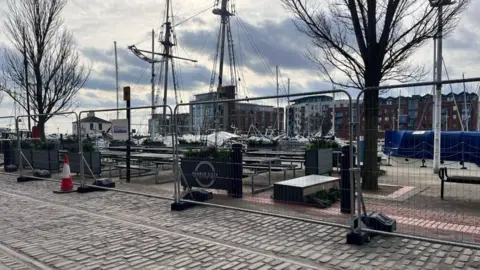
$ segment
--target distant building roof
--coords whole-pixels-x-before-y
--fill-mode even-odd
[[[88,116],[80,120],[80,123],[111,123],[111,122],[105,120],[95,116]],[[76,122],[77,121],[73,122],[76,123]]]
[[[105,120],[95,116],[94,112],[89,112],[85,118],[81,119],[80,118],[80,123],[103,123],[110,124],[111,122]],[[75,123],[77,123],[77,121],[72,122]]]
[[[324,95],[318,95],[316,96],[311,96],[303,97],[295,99],[290,100],[290,102],[298,103],[317,102],[322,102],[331,101],[334,99],[330,96]]]

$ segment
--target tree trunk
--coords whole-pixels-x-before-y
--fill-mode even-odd
[[[377,158],[378,136],[378,104],[379,96],[378,98],[379,90],[367,90],[364,94],[365,129],[364,136],[364,141],[365,145],[364,152],[363,167],[362,171],[363,179],[362,188],[368,190],[378,190],[378,171]],[[371,87],[374,85],[368,84],[366,85]],[[377,82],[375,86],[379,86]]]
[[[45,116],[39,116],[37,125],[40,133],[40,137],[41,141],[46,141],[45,128],[46,120]]]

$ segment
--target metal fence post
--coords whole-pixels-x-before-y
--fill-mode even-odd
[[[15,122],[17,138],[17,143],[18,157],[17,155],[18,161],[18,167],[20,178],[23,174],[23,159],[21,147],[21,142],[19,126],[19,117],[17,117],[16,119],[15,117]]]
[[[82,112],[79,113],[77,120],[77,126],[78,146],[80,159],[79,164],[80,171],[81,183],[82,186],[86,184],[85,181],[86,181],[85,178],[84,161],[83,150],[82,138],[81,129],[81,125],[80,121]]]
[[[353,187],[352,182],[350,176],[351,175],[350,170],[353,164],[350,163],[350,146],[342,148],[341,161],[341,170],[340,193],[340,213],[346,213],[350,214],[354,208],[352,208],[352,198],[353,192],[352,194]]]

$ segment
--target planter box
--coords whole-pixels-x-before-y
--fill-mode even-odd
[[[85,152],[87,153],[83,153],[85,159],[88,165],[94,174],[99,175],[101,174],[101,153],[99,152]],[[76,153],[68,153],[68,156],[70,164],[70,169],[72,173],[80,173],[80,161],[81,157],[80,154]],[[84,164],[84,171],[86,175],[90,174],[90,172],[86,164]]]
[[[331,175],[333,168],[333,148],[327,149],[310,149],[305,152],[305,175],[318,175],[327,174]]]
[[[15,165],[19,166],[19,157],[20,157],[19,153],[17,149],[12,149],[8,151],[11,154],[7,154],[7,151],[5,152],[4,153],[4,165],[14,164]],[[22,164],[24,168],[28,167],[27,160],[33,167],[32,150],[30,149],[22,149],[22,152],[25,158],[22,159]]]
[[[229,161],[218,161],[211,158],[199,157],[191,158],[181,158],[181,168],[186,181],[186,183],[182,179],[182,185],[185,186],[203,188],[224,190],[236,197],[242,197],[242,177],[243,167],[241,157],[241,151],[240,153],[239,161],[233,162],[231,158]],[[233,157],[236,153],[232,153]]]
[[[59,171],[60,169],[59,158],[59,154],[58,150],[30,150],[31,152],[31,164],[34,169],[39,169],[51,171]],[[25,150],[22,150],[24,153],[25,155]]]

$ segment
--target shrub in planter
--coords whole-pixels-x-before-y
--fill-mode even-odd
[[[95,150],[93,143],[89,140],[83,140],[83,147],[82,151],[85,159],[84,164],[84,171],[87,175],[90,173],[86,164],[88,165],[94,174],[99,175],[101,174],[101,153]],[[71,172],[74,173],[81,173],[80,167],[80,163],[81,157],[78,150],[78,142],[77,145],[72,145],[67,149]]]
[[[126,141],[120,140],[112,140],[111,142],[110,140],[109,146],[111,147],[122,146],[126,146]]]
[[[201,145],[203,144],[199,141],[191,141],[183,139],[178,139],[179,146],[180,145],[197,146]]]
[[[331,206],[331,205],[339,200],[340,200],[340,191],[336,188],[331,188],[333,189],[323,190],[318,192],[314,194],[305,197],[306,202],[309,203],[313,204],[321,208],[327,208]]]
[[[27,167],[29,163],[34,169],[56,170],[60,170],[58,154],[59,144],[52,141],[28,140],[21,140],[21,148],[23,156],[22,163],[23,167]],[[18,151],[15,151],[13,155],[15,162],[18,166]],[[17,149],[16,144],[14,146],[15,150]]]
[[[161,147],[166,146],[164,145],[166,144],[161,141],[154,141],[150,139],[145,139],[142,143],[142,145],[147,146],[154,146]]]
[[[278,142],[276,141],[272,141],[254,140],[249,140],[248,143],[249,148],[252,149],[252,148],[255,149],[255,148],[260,149],[264,149],[266,148],[271,149],[275,149],[277,146]]]
[[[333,170],[333,149],[340,147],[335,141],[319,139],[314,139],[307,145],[307,149],[305,153],[305,175],[313,175],[330,174]]]

